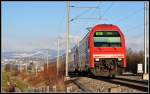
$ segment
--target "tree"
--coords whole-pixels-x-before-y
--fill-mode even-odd
[[[137,52],[133,51],[130,47],[128,50],[127,48],[127,67],[126,71],[133,72],[133,73],[137,73],[137,64],[141,63],[144,64],[144,51],[142,51],[142,50]]]
[[[10,71],[11,67],[11,64],[6,64],[5,67],[5,71]]]

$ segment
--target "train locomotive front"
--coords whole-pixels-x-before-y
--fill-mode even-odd
[[[90,56],[89,68],[92,73],[97,76],[115,76],[115,74],[119,71],[121,71],[117,69],[121,69],[126,67],[126,56],[125,45],[125,41],[123,33],[121,31],[117,26],[113,25],[96,25],[89,34],[89,51],[90,49],[89,55],[90,53],[89,58]]]
[[[69,55],[70,57],[69,68],[69,72],[72,71],[84,72],[83,71],[89,72],[95,75],[96,76],[111,76],[115,75],[118,71],[118,69],[121,69],[126,67],[126,60],[125,41],[124,36],[120,29],[116,26],[115,25],[103,24],[99,24],[101,25],[97,25],[94,27],[92,29],[79,43],[79,45],[74,47]]]

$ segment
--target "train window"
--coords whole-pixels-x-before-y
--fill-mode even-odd
[[[96,36],[103,35],[103,32],[96,32]]]
[[[121,47],[121,38],[119,33],[115,31],[103,31],[105,32],[101,31],[97,31],[94,35],[93,39],[94,41],[94,47]]]
[[[120,37],[94,37],[94,42],[121,42],[121,41]]]
[[[119,32],[115,31],[96,31],[94,35],[94,37],[100,37],[98,36],[105,37],[109,36],[116,37],[120,37],[120,36]]]

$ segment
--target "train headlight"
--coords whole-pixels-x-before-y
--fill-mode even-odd
[[[118,61],[121,61],[122,59],[123,58],[118,58]]]
[[[95,58],[95,61],[99,61],[99,58]]]

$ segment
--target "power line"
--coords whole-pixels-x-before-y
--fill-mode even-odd
[[[95,23],[93,25],[97,23],[101,20],[105,20],[101,18],[105,18],[103,17],[107,14],[105,13],[109,13],[108,12],[112,7],[114,3],[112,2],[107,8],[105,12],[104,11],[103,15],[100,15],[99,13],[98,21]],[[102,14],[101,11],[100,13]]]
[[[70,21],[74,21],[76,19],[82,19],[84,18],[79,18],[79,17],[88,12],[90,11],[88,10],[94,9],[95,9],[95,10],[99,8],[100,3],[95,7],[83,7],[71,6],[69,6],[75,8],[79,8],[83,9],[81,8],[88,9],[82,12],[82,13],[70,20]],[[94,11],[93,10],[93,12],[94,12]],[[86,19],[87,19],[87,18],[86,17]],[[91,18],[90,17],[90,19],[91,19]],[[93,18],[92,17],[92,19],[93,19]]]
[[[96,12],[97,9],[100,9],[101,2],[99,2],[96,7],[98,7],[94,10],[93,11],[91,14],[92,16],[94,12]],[[100,17],[96,18],[97,19]]]
[[[97,7],[96,5],[97,9],[100,9],[100,4],[101,6],[102,2],[98,2]],[[87,24],[88,23],[92,21],[89,21],[84,24],[83,25],[81,28],[85,27]],[[96,9],[94,10],[93,11],[90,16],[94,14],[93,13],[97,10]],[[101,17],[99,17],[94,19],[99,20],[101,20],[99,18]],[[91,28],[91,27],[90,26],[90,28]],[[80,28],[80,30],[81,30],[81,29]]]
[[[98,20],[100,18],[77,18],[80,19],[93,19]]]
[[[105,13],[109,13],[108,12],[112,7],[114,3],[112,2],[107,8],[106,10],[101,17],[105,17],[103,16],[107,14]]]
[[[94,9],[98,7],[82,7],[74,6],[70,6],[68,7],[77,8],[81,8],[90,9],[94,8]]]
[[[99,20],[101,16],[101,12],[99,6],[103,3],[99,2],[98,6],[99,12],[98,10],[99,14],[99,18],[98,16]]]
[[[100,9],[99,6],[101,5],[101,1],[100,3],[99,1],[96,7],[98,8],[95,8],[95,10],[94,9],[90,16],[94,14],[93,13],[97,10],[96,9]],[[77,18],[80,19],[96,19],[97,20],[99,18]],[[81,28],[85,27],[87,24],[87,23],[91,22],[90,21],[86,22],[85,24],[83,24]],[[80,28],[80,30],[81,30],[81,29]]]
[[[100,3],[99,1],[96,7],[91,14],[92,16],[94,12],[96,12],[97,9],[100,9],[99,5],[100,7],[101,3],[101,1]],[[77,19],[84,19],[97,20],[101,20],[99,18],[101,17],[95,18],[79,18],[79,15]],[[89,21],[84,24],[83,25],[81,28],[85,27],[87,23],[91,22]]]
[[[77,19],[84,14],[88,12],[89,12],[90,9],[88,9],[84,11],[77,16],[70,20],[71,22],[75,20],[76,19]]]
[[[100,9],[101,2],[98,2],[97,6],[95,7],[98,7],[94,10],[93,11],[90,16],[94,14],[94,11],[95,13],[97,9]],[[92,19],[99,20],[99,16],[98,18],[88,18],[90,19]],[[88,19],[87,18],[84,18],[84,19]],[[82,19],[83,19],[83,18],[82,18]]]
[[[138,10],[137,10],[130,14],[122,18],[115,22],[120,22],[133,16],[138,13],[141,13],[138,11],[143,10],[143,8],[142,8]]]

